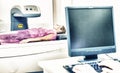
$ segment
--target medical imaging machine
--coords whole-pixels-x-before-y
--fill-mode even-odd
[[[34,5],[24,5],[26,6],[15,5],[11,10],[11,31],[18,30],[28,29],[28,27],[27,18],[40,17],[41,15],[40,8],[38,6]]]

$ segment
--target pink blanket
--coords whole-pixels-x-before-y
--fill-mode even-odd
[[[38,28],[34,28],[32,29],[20,30],[16,33],[12,34],[4,34],[0,35],[0,43],[3,44],[14,43],[18,43],[22,40],[24,39],[31,38],[42,37],[49,34],[53,33],[57,33],[55,31],[51,29]],[[56,36],[51,39],[52,40],[56,39],[56,38]]]

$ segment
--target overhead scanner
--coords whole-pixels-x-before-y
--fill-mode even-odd
[[[41,15],[40,8],[38,6],[34,5],[27,5],[23,6],[18,5],[14,6],[11,10],[11,31],[18,30],[28,29],[27,17],[28,18],[40,17]]]

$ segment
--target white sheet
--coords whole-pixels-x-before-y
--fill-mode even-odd
[[[18,44],[12,44],[0,45],[0,58],[9,57],[21,56],[32,55],[37,54],[41,54],[54,51],[59,51],[59,49],[62,49],[60,48],[65,47],[66,40],[58,40],[54,41],[48,41],[38,42],[32,43]]]

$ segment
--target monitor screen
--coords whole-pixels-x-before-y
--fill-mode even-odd
[[[68,44],[69,54],[71,57],[74,56],[85,56],[85,59],[96,59],[98,54],[102,54],[116,52],[115,41],[114,35],[113,16],[113,7],[66,7],[65,9],[66,15],[67,31]]]

